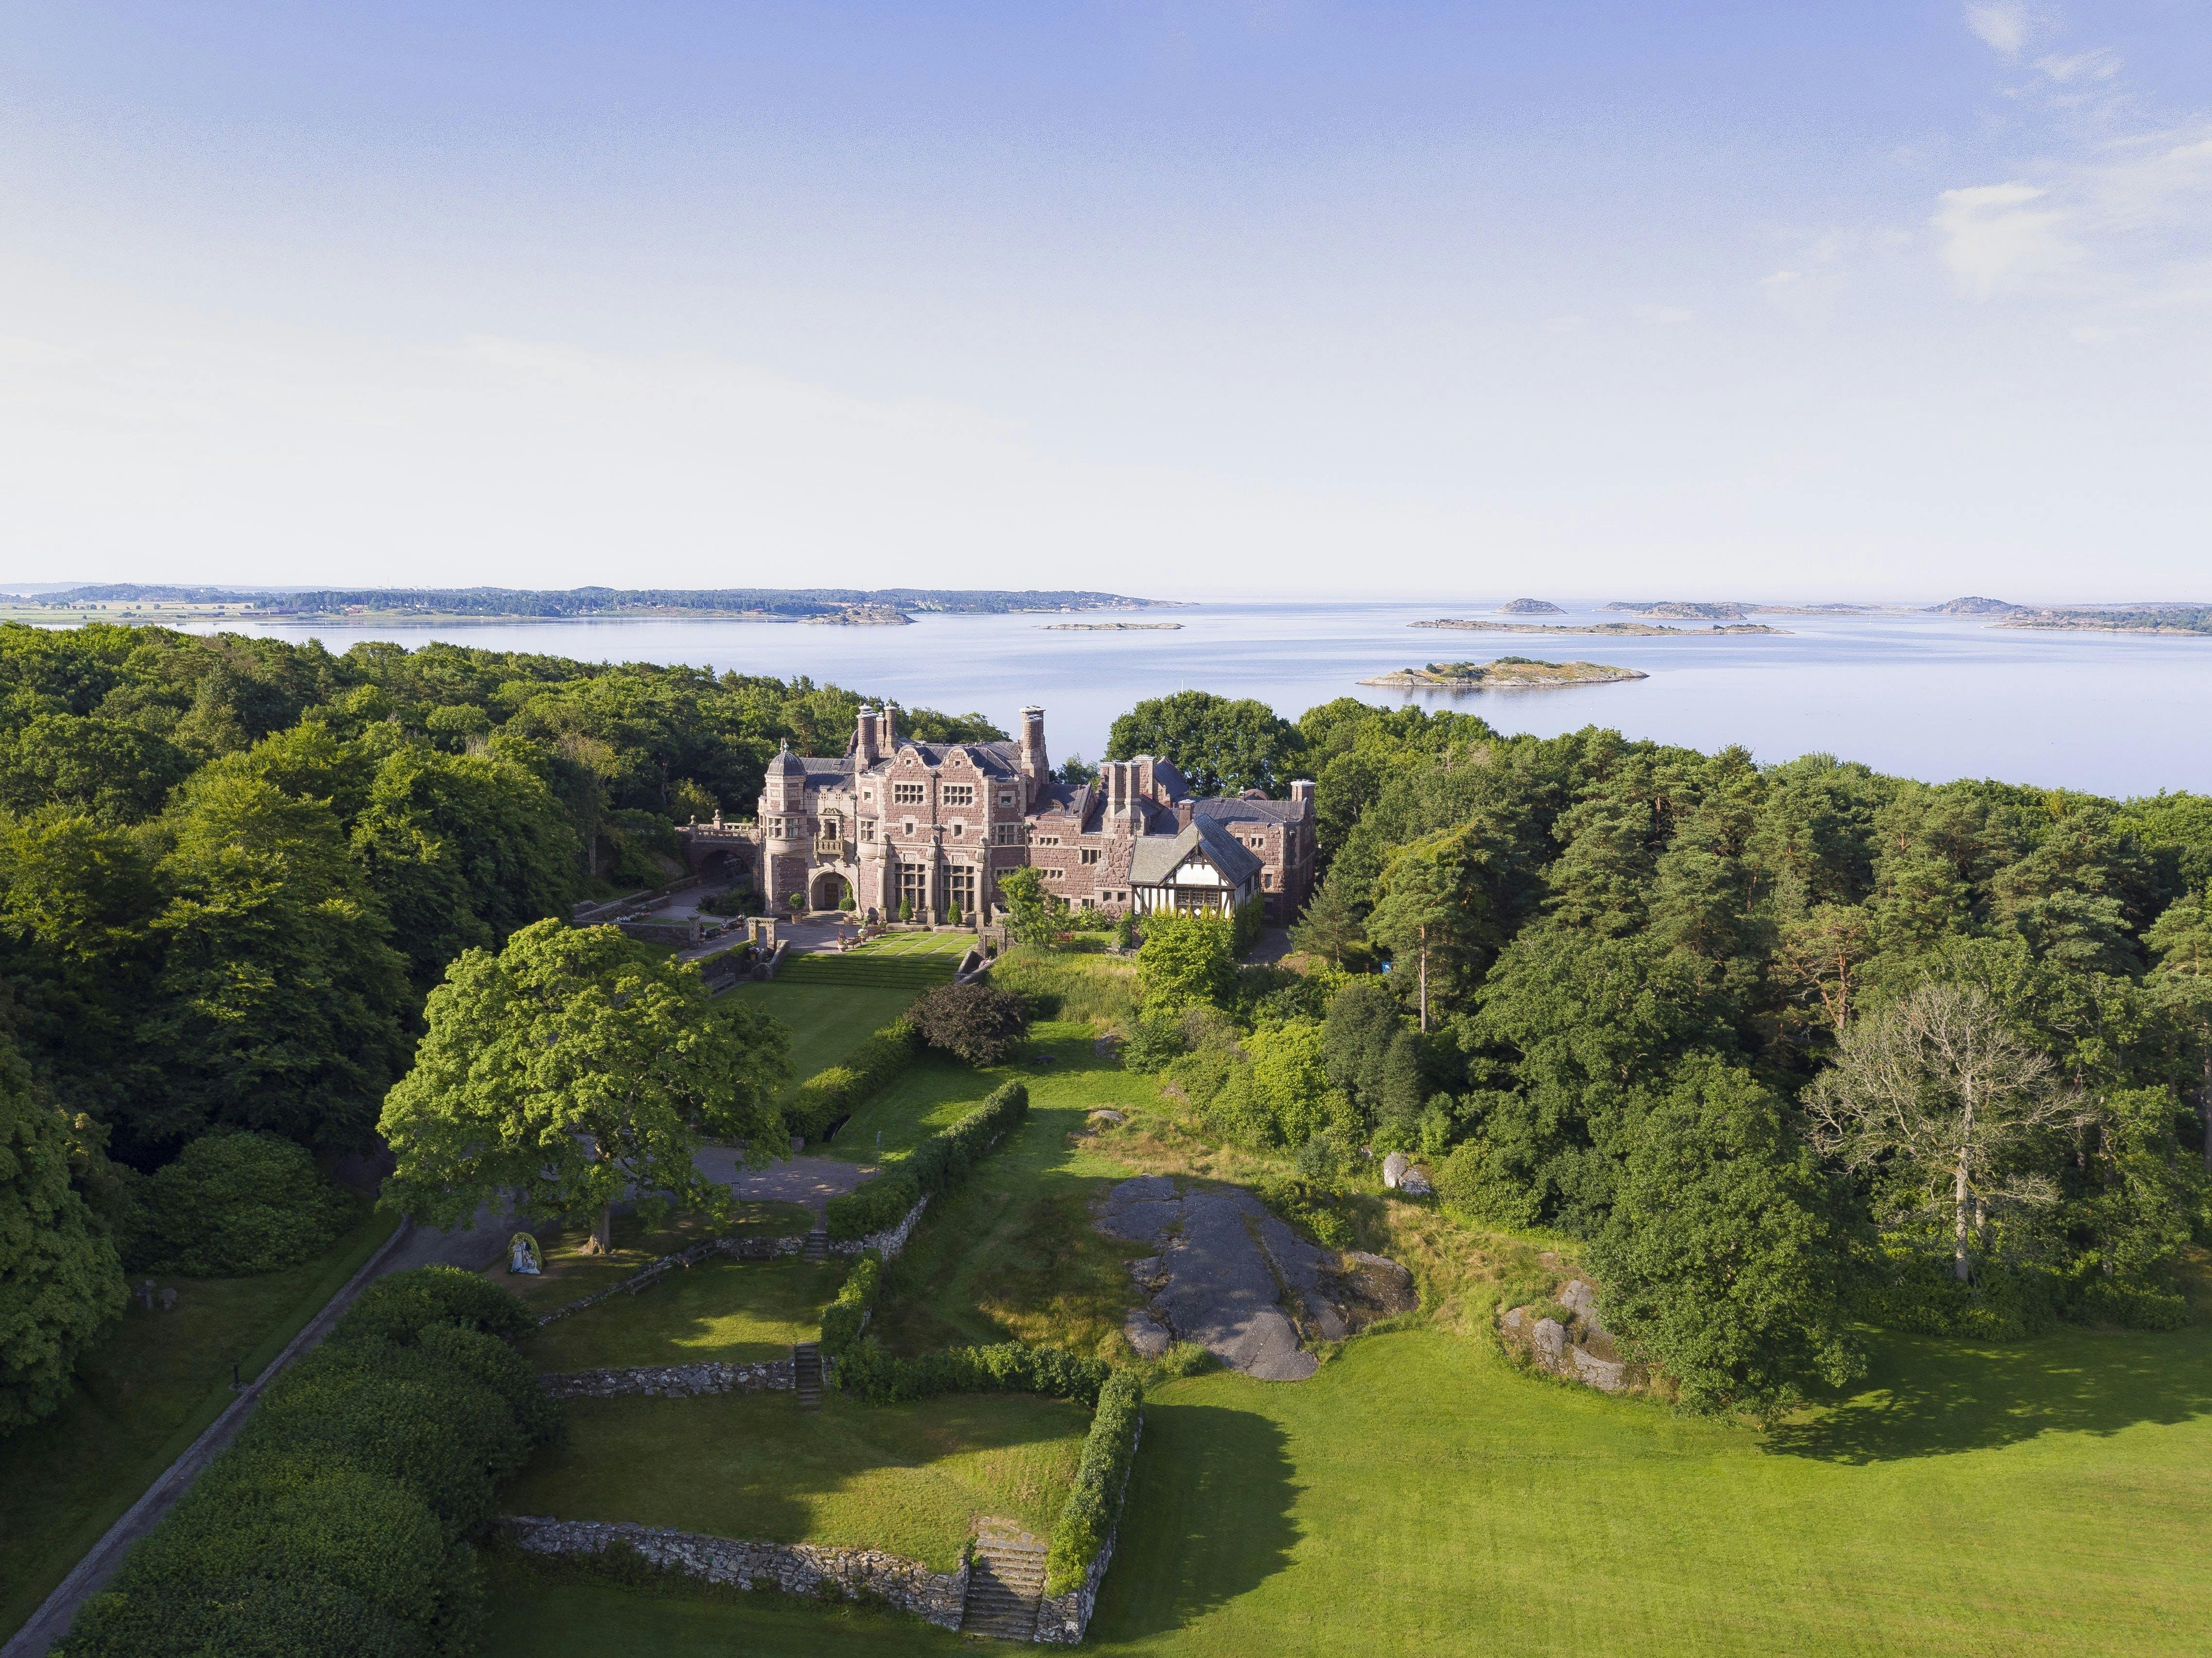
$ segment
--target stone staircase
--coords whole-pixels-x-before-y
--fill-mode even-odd
[[[812,1263],[825,1262],[829,1258],[829,1237],[825,1229],[817,1228],[807,1234],[802,1254],[802,1260]]]
[[[1028,1642],[1034,1640],[1045,1582],[1048,1547],[1042,1540],[1009,1522],[986,1520],[975,1540],[961,1628],[963,1633]]]
[[[815,1342],[795,1344],[793,1351],[796,1394],[799,1408],[804,1411],[819,1410],[822,1400],[823,1376],[819,1344]]]

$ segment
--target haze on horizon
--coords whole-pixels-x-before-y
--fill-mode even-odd
[[[1982,3],[1773,9],[1274,4],[1018,7],[491,5],[349,9],[4,5],[11,51],[0,65],[0,580],[297,585],[1090,587],[1163,597],[1231,592],[1934,601],[1971,592],[2023,602],[2209,598],[2203,471],[2212,431],[2212,18],[2160,0],[2099,7]]]

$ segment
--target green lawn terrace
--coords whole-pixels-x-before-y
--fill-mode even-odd
[[[1089,1424],[1089,1412],[1072,1404],[1021,1394],[950,1395],[901,1406],[866,1406],[831,1390],[817,1412],[802,1412],[789,1391],[738,1393],[682,1399],[633,1396],[569,1400],[565,1441],[538,1457],[502,1499],[509,1511],[574,1519],[624,1521],[736,1539],[874,1549],[919,1561],[940,1573],[957,1570],[967,1542],[985,1518],[1011,1520],[1046,1538],[1064,1505]]]
[[[844,951],[822,950],[788,953],[777,972],[776,983],[793,987],[824,987],[904,991],[910,999],[952,979],[963,957],[975,946],[975,935],[963,931],[890,932]]]
[[[793,1258],[765,1262],[709,1260],[670,1272],[635,1295],[617,1296],[544,1326],[522,1346],[525,1357],[541,1373],[714,1363],[747,1364],[789,1358],[794,1344],[817,1339],[822,1312],[850,1270],[844,1261],[811,1263]]]
[[[637,1212],[617,1212],[612,1222],[613,1250],[605,1254],[586,1254],[584,1248],[591,1230],[586,1220],[536,1222],[531,1233],[539,1243],[544,1269],[540,1274],[512,1274],[503,1259],[485,1270],[485,1276],[542,1313],[613,1287],[653,1261],[720,1236],[785,1237],[803,1235],[815,1224],[811,1211],[797,1203],[738,1203],[722,1221],[703,1214],[676,1212],[649,1222]]]

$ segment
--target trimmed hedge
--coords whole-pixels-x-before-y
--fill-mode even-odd
[[[1112,1373],[1102,1360],[1079,1357],[1056,1346],[1034,1346],[1016,1343],[952,1348],[913,1357],[887,1355],[872,1337],[851,1347],[837,1365],[836,1380],[842,1388],[874,1404],[902,1402],[951,1393],[1024,1392],[1065,1399],[1086,1406],[1095,1404]]]
[[[903,1072],[922,1046],[920,1032],[911,1019],[903,1016],[876,1031],[842,1064],[823,1069],[800,1084],[783,1111],[789,1133],[813,1140]]]
[[[496,1515],[495,1485],[558,1430],[559,1418],[523,1359],[501,1337],[533,1323],[514,1298],[471,1274],[434,1266],[392,1276],[366,1291],[323,1345],[274,1381],[236,1442],[128,1558],[112,1591],[88,1600],[56,1653],[67,1658],[177,1658],[310,1652],[353,1658],[404,1658],[469,1649],[480,1617],[478,1575],[470,1540]]]
[[[849,1194],[831,1199],[826,1208],[829,1236],[840,1240],[857,1239],[895,1225],[924,1194],[943,1194],[958,1185],[984,1156],[1026,1116],[1030,1100],[1024,1084],[1010,1080],[994,1091],[979,1108],[923,1142],[897,1167],[864,1183]]]
[[[1099,1389],[1097,1407],[1072,1489],[1056,1528],[1048,1558],[1045,1592],[1048,1596],[1064,1594],[1082,1583],[1093,1560],[1115,1528],[1141,1417],[1142,1388],[1134,1374],[1121,1370],[1110,1376]]]
[[[859,1339],[879,1288],[882,1271],[881,1263],[872,1256],[860,1256],[836,1298],[824,1309],[821,1323],[820,1348],[824,1360],[840,1359]]]

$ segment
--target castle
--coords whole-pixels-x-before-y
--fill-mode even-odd
[[[1018,742],[924,743],[897,736],[896,707],[860,708],[854,738],[842,756],[804,758],[784,749],[769,763],[758,805],[757,884],[772,908],[787,908],[795,894],[811,909],[838,908],[849,895],[857,911],[882,919],[974,920],[980,906],[1003,904],[996,884],[1008,872],[1026,865],[1073,908],[1145,914],[1161,909],[1226,914],[1258,901],[1272,924],[1293,921],[1309,898],[1316,873],[1314,784],[1295,780],[1285,802],[1251,790],[1236,797],[1197,799],[1175,765],[1152,756],[1103,763],[1095,782],[1065,785],[1048,768],[1042,708],[1024,708]],[[690,831],[695,848],[737,830],[718,823]]]

